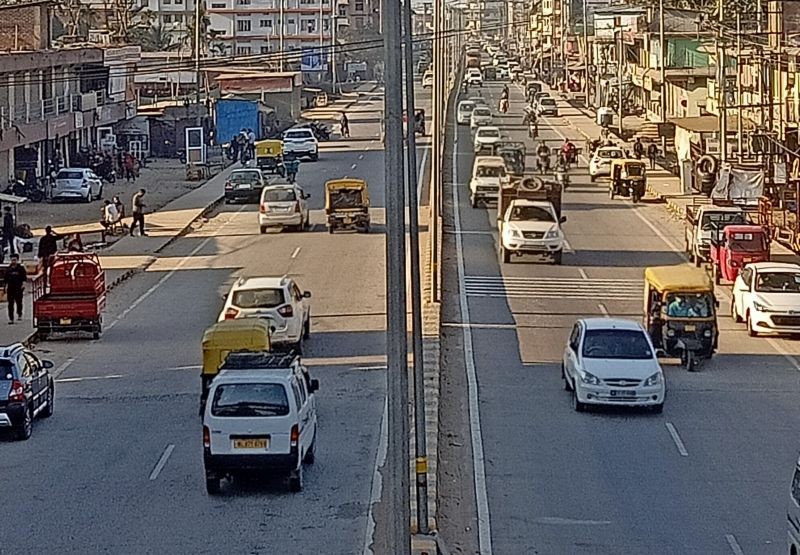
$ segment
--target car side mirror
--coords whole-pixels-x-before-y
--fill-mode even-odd
[[[309,391],[310,393],[314,393],[319,390],[319,380],[317,379],[311,379],[310,382],[309,387]]]
[[[311,198],[311,194],[306,193],[303,198],[306,199],[307,199]]]
[[[43,368],[46,369],[51,369],[54,367],[54,363],[52,361],[48,360],[42,360],[41,363]]]
[[[561,216],[559,220],[560,223],[565,223],[567,221],[567,217],[565,216]]]
[[[311,298],[312,295],[310,291],[305,291],[302,293],[302,297],[305,298]]]

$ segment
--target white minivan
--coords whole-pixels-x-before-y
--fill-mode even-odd
[[[211,384],[203,418],[203,441],[206,488],[209,494],[219,493],[222,478],[230,479],[245,474],[263,476],[276,475],[287,476],[289,489],[296,492],[303,488],[303,465],[314,463],[317,427],[315,393],[319,387],[319,381],[311,378],[296,353],[238,352],[230,354]]]

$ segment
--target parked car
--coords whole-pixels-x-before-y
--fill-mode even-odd
[[[303,191],[296,183],[276,185],[265,187],[261,193],[258,221],[261,233],[266,233],[268,227],[279,226],[284,228],[292,227],[299,231],[306,231],[309,227],[309,212],[307,200],[311,196]]]
[[[572,391],[574,408],[580,412],[592,405],[607,405],[646,406],[660,413],[663,409],[666,390],[664,375],[649,335],[640,322],[607,318],[588,318],[579,320],[574,326],[564,351],[562,362],[562,375],[565,390]]]
[[[224,305],[218,317],[218,321],[237,318],[252,317],[264,318],[270,321],[273,328],[271,338],[272,345],[284,345],[302,351],[303,340],[310,338],[310,292],[301,290],[293,278],[286,276],[279,277],[243,277],[235,282],[226,296]]]
[[[469,124],[472,112],[475,107],[475,103],[469,100],[464,100],[459,103],[457,109],[457,124]]]
[[[85,168],[65,168],[58,171],[56,175],[54,184],[51,191],[51,201],[72,200],[80,200],[88,203],[94,200],[102,198],[103,188],[102,180],[91,169]]]
[[[51,417],[54,411],[54,381],[49,371],[54,366],[50,360],[41,360],[35,355],[20,344],[16,344],[0,348],[0,429],[11,430],[15,439],[26,440],[31,437],[34,417]]]
[[[261,170],[254,168],[244,168],[233,170],[226,181],[224,187],[224,197],[227,204],[235,201],[258,202],[265,184],[265,180]]]
[[[214,495],[220,491],[221,479],[251,473],[261,477],[272,474],[287,474],[289,490],[297,492],[303,489],[303,465],[314,463],[318,428],[315,394],[319,387],[319,381],[311,378],[297,356],[276,354],[265,352],[238,352],[229,355],[211,384],[203,419],[203,457],[207,492]]]
[[[314,135],[312,130],[308,128],[293,128],[283,132],[284,150],[284,154],[292,154],[298,157],[309,157],[313,162],[319,159],[318,149],[318,140]]]
[[[734,282],[731,315],[735,322],[745,322],[750,335],[755,336],[759,333],[783,333],[794,334],[800,332],[800,265],[789,263],[767,262],[749,263],[742,269]]]

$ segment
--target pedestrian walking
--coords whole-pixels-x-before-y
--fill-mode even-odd
[[[644,153],[644,146],[641,141],[640,137],[637,137],[635,142],[633,146],[633,150],[635,155],[637,159],[641,159],[643,157]]]
[[[349,120],[344,112],[342,111],[340,121],[340,128],[342,137],[346,138],[350,138]]]
[[[22,319],[23,307],[23,297],[25,284],[27,280],[27,274],[24,266],[19,264],[19,256],[12,253],[10,265],[6,270],[4,276],[4,290],[7,298],[8,308],[9,324],[13,324],[15,319],[15,310],[18,319]]]
[[[145,232],[145,227],[144,210],[146,206],[143,200],[146,190],[142,188],[132,197],[132,216],[133,218],[130,229],[130,236],[133,236],[137,223],[139,227],[140,236],[148,236]]]
[[[2,224],[2,238],[4,245],[7,245],[9,250],[9,254],[13,256],[16,252],[15,244],[14,240],[15,236],[15,224],[13,212],[10,206],[5,206],[4,208]],[[0,263],[2,263],[2,257],[0,257]]]
[[[52,227],[48,225],[45,229],[45,234],[39,241],[37,254],[41,268],[46,280],[48,280],[49,273],[49,269],[52,265],[52,261],[58,250],[58,240],[62,237],[53,231]]]
[[[126,181],[130,183],[131,182],[135,182],[136,177],[135,172],[135,161],[132,155],[127,151],[124,155],[124,166]]]
[[[249,157],[249,159],[255,159],[255,149],[256,135],[252,129],[248,128],[247,133],[247,138],[248,144],[247,142]]]
[[[656,158],[657,160],[659,150],[655,142],[651,142],[651,143],[648,147],[647,151],[647,155],[650,161],[650,165],[651,169],[655,169],[656,165]]]

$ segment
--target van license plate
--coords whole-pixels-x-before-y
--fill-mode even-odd
[[[693,332],[696,330],[696,326],[694,325],[685,325],[684,330],[688,332]]]
[[[234,449],[262,449],[266,450],[268,447],[268,438],[250,438],[248,439],[237,439],[233,440],[233,445]]]
[[[61,318],[60,320],[60,324],[63,325],[70,325],[72,321],[70,318]]]
[[[636,395],[636,391],[634,390],[611,390],[610,393],[612,397],[635,397]]]

